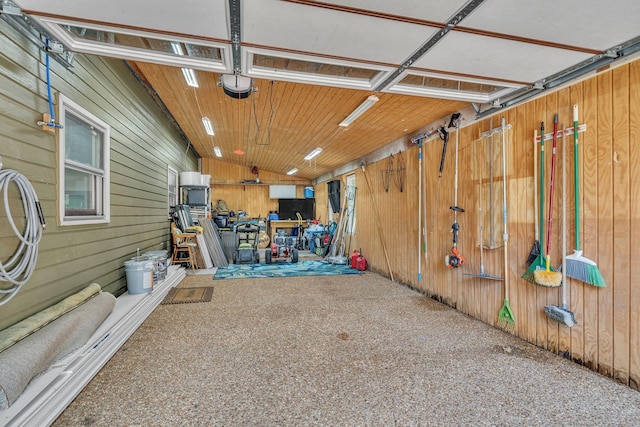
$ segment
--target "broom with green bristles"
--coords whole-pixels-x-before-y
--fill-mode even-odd
[[[544,143],[545,139],[544,128],[544,122],[541,122],[540,129],[540,161],[539,184],[539,199],[538,203],[539,211],[539,224],[540,224],[538,232],[539,234],[538,239],[540,247],[544,247],[544,205],[544,188],[545,166],[545,154]],[[534,271],[541,269],[546,269],[546,261],[544,256],[538,251],[536,258],[530,263],[528,268],[521,277],[532,284],[536,284],[534,277]],[[550,264],[550,270],[554,269]]]
[[[574,147],[574,175],[575,197],[575,206],[576,248],[573,254],[566,256],[565,265],[562,267],[566,269],[566,275],[597,287],[605,287],[606,284],[595,262],[583,256],[580,247],[580,219],[579,208],[580,204],[579,197],[579,165],[578,142],[578,105],[573,105],[573,125]]]

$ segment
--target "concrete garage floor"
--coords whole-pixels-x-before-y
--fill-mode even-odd
[[[53,424],[57,426],[246,426],[253,425],[270,426],[513,425],[640,426],[640,393],[570,362],[436,302],[404,286],[369,272],[363,275],[227,280],[212,281],[210,276],[187,276],[178,287],[214,286],[212,302],[159,306]]]

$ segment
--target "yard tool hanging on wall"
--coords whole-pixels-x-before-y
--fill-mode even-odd
[[[574,326],[577,322],[573,313],[568,308],[568,295],[567,270],[565,267],[562,271],[562,301],[561,306],[548,305],[544,308],[546,315],[552,319],[569,327]],[[566,251],[567,247],[566,230],[566,206],[567,202],[566,191],[566,167],[565,163],[566,153],[566,148],[564,126],[562,126],[562,213],[562,248],[563,264],[566,264]]]
[[[494,130],[491,122],[489,136],[481,135],[480,139],[473,144],[473,163],[475,167],[472,175],[477,173],[479,191],[477,192],[478,204],[477,214],[480,260],[479,273],[464,273],[465,276],[476,277],[491,280],[504,280],[503,278],[490,275],[486,273],[484,262],[485,237],[484,233],[485,213],[485,204],[483,200],[484,186],[485,167],[486,162],[485,157],[486,152],[485,147],[485,142],[488,141],[490,145],[490,156],[489,163],[493,162],[492,152]],[[492,198],[493,177],[491,171],[488,180],[489,192]],[[503,139],[507,128],[504,124],[499,129]],[[481,153],[477,152],[479,145]],[[490,220],[493,225],[493,215]],[[492,199],[489,203],[493,203]],[[478,164],[482,165],[480,168]]]
[[[421,282],[422,272],[422,259],[423,253],[426,260],[427,247],[426,224],[426,198],[424,182],[423,153],[423,141],[437,133],[443,134],[438,130],[431,130],[411,138],[411,144],[418,144],[418,216],[418,229],[421,234],[418,244],[418,257],[417,261],[418,273],[418,282]]]
[[[534,131],[533,146],[533,162],[534,166],[533,171],[534,199],[534,221],[534,232],[535,240],[529,254],[527,261],[527,266],[529,266],[539,257],[541,253],[540,249],[539,230],[539,221],[540,219],[538,214],[536,211],[539,202],[537,198],[537,135],[538,137],[537,131]]]
[[[538,210],[539,229],[538,240],[541,248],[544,246],[544,228],[543,224],[544,212],[544,192],[545,170],[545,133],[544,122],[541,122],[540,129],[540,152],[539,187]],[[540,268],[545,268],[545,259],[540,252],[537,257],[531,262],[527,270],[523,273],[522,278],[531,283],[535,284],[534,271]]]
[[[439,168],[438,178],[436,188],[436,194],[435,201],[433,209],[431,225],[430,232],[433,232],[433,228],[435,223],[435,218],[438,210],[439,194],[440,185],[443,171],[446,154],[447,146],[449,138],[449,134],[443,125],[438,131],[440,138],[443,142],[443,146],[441,156]]]
[[[457,214],[465,211],[458,206],[458,153],[460,129],[459,125],[460,119],[460,113],[456,113],[452,115],[449,127],[455,127],[456,129],[454,173],[454,205],[450,207],[454,214],[454,221],[452,225],[452,246],[449,253],[445,257],[445,264],[450,268],[457,268],[463,266],[467,260],[459,253],[457,246],[459,227],[457,220]],[[441,168],[443,162],[441,160]],[[443,160],[444,158],[444,151],[443,153]]]
[[[510,307],[509,298],[509,283],[508,276],[509,272],[508,255],[508,239],[507,216],[507,187],[506,183],[507,179],[506,166],[506,145],[504,133],[506,129],[504,117],[501,121],[502,127],[502,134],[501,138],[502,152],[502,172],[503,178],[502,182],[503,186],[503,216],[503,229],[504,273],[504,298],[503,305],[499,312],[497,325],[502,328],[512,331],[515,326],[515,317]]]
[[[557,287],[561,285],[562,279],[562,275],[558,272],[552,270],[550,262],[552,227],[554,188],[556,161],[557,140],[558,132],[558,115],[554,114],[554,127],[552,153],[552,159],[549,192],[549,209],[547,221],[547,229],[545,259],[545,269],[539,268],[533,271],[535,284],[547,287]]]
[[[605,287],[606,283],[595,262],[583,256],[582,253],[580,239],[580,210],[579,187],[579,172],[578,131],[578,106],[576,103],[573,107],[574,167],[575,206],[575,224],[576,246],[573,254],[567,256],[563,268],[568,276],[592,285],[599,287]]]

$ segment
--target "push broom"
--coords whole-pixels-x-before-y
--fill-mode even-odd
[[[544,189],[545,167],[545,145],[544,122],[541,122],[540,129],[540,161],[539,184],[539,193],[538,206],[539,210],[538,217],[539,223],[538,240],[540,247],[544,246],[544,228],[543,224],[544,212]],[[534,277],[534,271],[545,267],[545,259],[539,251],[537,255],[526,270],[521,277],[532,284],[536,284]],[[549,269],[553,269],[551,265]]]
[[[563,268],[568,276],[592,285],[598,287],[605,287],[606,283],[595,262],[583,256],[580,244],[580,217],[579,208],[580,204],[579,195],[579,166],[578,143],[578,104],[573,105],[573,126],[574,148],[574,175],[575,197],[575,207],[576,247],[573,254],[566,256],[566,260]]]
[[[554,114],[554,128],[552,154],[552,160],[550,180],[549,211],[547,221],[547,234],[545,258],[545,269],[537,269],[533,272],[535,284],[547,287],[557,287],[561,285],[562,279],[562,275],[558,272],[552,270],[550,262],[551,241],[552,229],[553,204],[556,161],[557,140],[558,126],[558,115]]]
[[[566,267],[562,271],[562,301],[561,306],[547,305],[544,309],[547,316],[552,319],[569,327],[574,326],[577,322],[573,313],[568,308],[568,288]],[[566,230],[566,170],[565,163],[566,147],[565,140],[564,127],[563,125],[562,150],[562,193],[563,197],[562,210],[562,242],[563,264],[566,263],[566,251],[567,247]]]

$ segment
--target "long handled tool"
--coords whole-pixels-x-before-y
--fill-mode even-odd
[[[438,129],[440,138],[443,142],[443,147],[441,155],[438,177],[438,180],[436,186],[436,193],[435,202],[433,210],[430,231],[432,233],[438,208],[439,196],[439,192],[446,154],[447,146],[449,138],[449,134],[443,125],[442,127]]]
[[[422,223],[423,185],[423,164],[423,143],[421,138],[418,143],[419,150],[418,155],[418,190],[419,194],[418,199],[419,199],[418,208],[418,229],[421,234],[421,238],[418,244],[418,274],[417,281],[421,283],[422,271],[422,250],[426,250],[426,237]]]
[[[454,213],[454,222],[452,226],[452,247],[449,254],[446,255],[445,260],[446,267],[455,268],[463,266],[466,262],[465,258],[460,253],[457,248],[457,240],[459,229],[459,225],[457,221],[457,213],[465,211],[457,205],[458,193],[458,148],[460,129],[459,125],[460,113],[452,115],[450,126],[451,127],[455,126],[456,130],[455,155],[454,187],[454,205],[449,207]]]
[[[534,235],[536,239],[533,244],[527,262],[527,266],[531,265],[541,253],[540,248],[540,240],[538,240],[539,232],[539,218],[538,214],[534,212]],[[533,170],[534,198],[536,198],[537,194],[537,148],[537,138],[538,134],[536,129],[534,132],[533,144],[534,148],[533,153],[533,162],[534,166]],[[534,199],[534,204],[537,209],[539,201]]]
[[[579,208],[580,204],[579,193],[579,164],[578,141],[578,105],[573,105],[573,126],[574,148],[574,175],[575,197],[575,224],[576,246],[573,254],[567,256],[564,269],[568,276],[598,287],[605,287],[606,283],[599,270],[597,264],[593,261],[583,256],[580,244],[580,217]]]
[[[536,269],[534,272],[534,279],[535,283],[541,286],[552,287],[557,287],[561,285],[562,281],[562,275],[558,272],[551,270],[550,258],[552,227],[554,187],[556,164],[557,137],[558,131],[558,115],[554,114],[554,128],[552,154],[552,160],[550,180],[549,209],[547,221],[547,236],[545,256],[545,269]]]
[[[566,268],[562,268],[562,304],[560,307],[552,305],[545,306],[545,312],[548,317],[569,327],[574,326],[577,322],[573,312],[569,311],[568,306],[568,289]],[[566,230],[566,168],[565,164],[566,150],[564,127],[563,125],[562,136],[562,193],[563,197],[562,210],[562,242],[563,264],[566,262],[566,251],[567,247]]]
[[[509,283],[508,276],[509,272],[508,257],[508,240],[507,217],[507,187],[506,182],[507,178],[506,169],[506,146],[504,133],[506,132],[505,119],[502,117],[502,131],[501,135],[502,145],[503,198],[503,223],[504,267],[504,300],[503,305],[499,312],[497,325],[502,328],[512,331],[515,326],[515,318],[510,307],[509,298]]]
[[[474,153],[474,163],[476,166],[476,172],[478,175],[480,191],[478,193],[478,199],[477,220],[479,225],[478,232],[480,255],[480,271],[478,274],[468,273],[464,273],[465,276],[475,277],[492,280],[505,280],[502,278],[490,275],[485,272],[484,259],[484,207],[482,194],[483,186],[484,167],[480,169],[477,166],[480,156]],[[482,139],[473,144],[475,148],[479,143],[482,147],[482,153],[485,154],[484,145],[484,139]],[[484,166],[484,155],[480,162]],[[488,185],[493,186],[492,181]]]
[[[539,185],[539,193],[538,206],[539,210],[538,214],[539,224],[539,232],[538,239],[541,247],[544,246],[544,228],[543,224],[544,212],[544,189],[545,167],[545,132],[544,122],[541,122],[540,129],[540,162]],[[534,277],[534,271],[540,268],[545,268],[545,259],[540,253],[526,270],[521,277],[531,283],[536,284]]]

